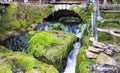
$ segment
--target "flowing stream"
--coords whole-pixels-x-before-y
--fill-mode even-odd
[[[79,51],[80,47],[80,42],[78,42],[73,45],[74,47],[74,48],[69,54],[67,58],[67,63],[64,73],[75,73],[76,60],[76,57]]]

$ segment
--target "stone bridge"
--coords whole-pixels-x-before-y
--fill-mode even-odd
[[[78,7],[85,7],[85,5],[77,4],[71,4],[73,5],[69,4],[58,4],[54,6],[54,10],[56,11],[63,10],[71,10],[71,7],[75,6]]]

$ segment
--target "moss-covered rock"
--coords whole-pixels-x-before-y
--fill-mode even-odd
[[[89,65],[95,63],[95,61],[96,60],[87,58],[86,53],[87,52],[85,52],[89,45],[90,44],[89,39],[91,35],[91,29],[87,29],[85,33],[85,35],[81,42],[82,43],[82,47],[81,47],[77,56],[77,60],[76,69],[76,73],[88,73],[90,71],[88,67]]]
[[[5,47],[4,46],[0,46],[0,70],[1,72],[0,73],[7,73],[20,72],[33,73],[37,72],[38,73],[58,73],[58,72],[54,66],[50,65],[47,64],[39,61],[32,56],[28,55],[24,53],[18,52],[13,52]]]
[[[58,73],[58,71],[51,65],[49,65],[45,63],[39,61],[35,59],[31,56],[28,55],[24,53],[16,52],[12,52],[10,53],[4,54],[4,55],[0,61],[0,69],[1,73],[7,73],[20,72],[33,73],[37,73],[35,72],[40,73]]]
[[[76,36],[73,34],[68,33],[66,32],[54,30],[49,31],[51,30],[47,31],[43,31],[36,34],[29,40],[29,46],[27,50],[27,53],[34,56],[36,58],[41,61],[48,62],[46,63],[52,64],[57,68],[59,69],[62,68],[63,64],[62,63],[62,59],[64,59],[67,55],[69,51],[71,48],[70,48],[72,43],[76,40]]]
[[[82,18],[83,22],[91,24],[91,14],[93,11],[94,6],[95,5],[91,4],[88,9],[89,10],[85,12],[85,6],[81,6],[73,5],[71,8],[71,10],[78,14],[81,18]]]
[[[12,52],[13,51],[7,50],[9,49],[5,47],[0,45],[0,56],[1,58],[4,54]]]
[[[89,65],[94,63],[96,62],[92,59],[89,59],[87,58],[85,50],[88,48],[86,46],[82,46],[84,47],[81,47],[79,52],[77,56],[77,62],[76,69],[76,73],[88,73],[90,71],[88,67]]]
[[[1,5],[0,6],[0,27],[1,25],[0,30],[0,41],[5,39],[6,38],[10,37],[5,35],[9,34],[8,33],[8,31],[16,31],[29,28],[29,29],[34,26],[35,26],[37,25],[33,25],[40,22],[49,15],[53,12],[53,7],[55,6],[51,5],[46,4],[48,5],[39,5],[25,4],[11,3],[11,4],[7,6]],[[32,28],[34,29],[36,27]]]

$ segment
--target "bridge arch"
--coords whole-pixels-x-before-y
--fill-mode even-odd
[[[54,12],[45,19],[43,20],[48,21],[56,21],[63,22],[73,20],[74,22],[82,22],[82,18],[78,15],[80,14],[74,13],[76,12],[69,10],[64,10],[66,9],[62,10],[59,10]],[[77,21],[75,21],[75,20],[76,20]]]
[[[58,5],[60,4],[56,5],[54,5],[53,13],[43,20],[48,20],[52,19],[55,20],[53,19],[57,20],[61,17],[67,16],[65,17],[69,16],[67,17],[71,16],[80,18],[80,20],[84,22],[87,23],[91,23],[91,14],[93,11],[93,5],[90,5],[89,9],[87,10],[89,11],[84,12],[86,11],[84,11],[86,6],[84,5],[77,5],[63,4]],[[81,19],[82,19],[83,20],[81,20]]]

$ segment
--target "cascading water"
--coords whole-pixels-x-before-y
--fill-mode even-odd
[[[74,47],[74,48],[69,54],[67,58],[67,63],[64,73],[75,73],[76,59],[76,57],[79,51],[81,45],[81,41],[78,42],[73,45]],[[76,35],[80,40],[82,38],[85,32],[85,31],[89,26],[86,24],[85,24],[81,27],[81,31],[79,33],[77,29],[76,34]]]
[[[47,30],[55,30],[53,29],[57,30],[55,29],[60,30],[67,32],[73,33],[76,34],[77,38],[81,39],[83,36],[85,32],[85,31],[89,26],[86,24],[83,25],[83,26],[76,24],[70,25],[66,24],[64,25],[60,23],[57,23],[53,24],[49,22],[44,22],[46,23],[41,22],[43,23],[38,27],[37,28],[38,31]],[[67,58],[67,63],[65,69],[66,70],[62,73],[75,73],[76,59],[76,57],[79,51],[81,45],[79,40],[78,42],[77,42],[73,45],[74,49],[70,52]]]
[[[72,25],[66,24],[65,25],[61,23],[55,23],[45,22],[41,22],[41,23],[36,29],[37,31],[50,30],[61,30],[67,32],[73,33],[76,34],[77,37],[80,38],[79,36],[81,31],[80,27],[81,29],[81,25],[75,24]]]
[[[74,47],[74,48],[69,54],[67,58],[67,63],[64,73],[75,73],[76,60],[76,57],[79,51],[80,47],[80,42],[78,42],[73,45]]]

